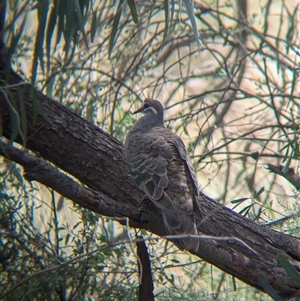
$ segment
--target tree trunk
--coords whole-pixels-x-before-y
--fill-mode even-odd
[[[37,157],[8,146],[7,151],[1,150],[2,155],[16,161],[24,166],[28,179],[35,179],[55,189],[62,194],[83,206],[104,215],[122,218],[121,222],[125,223],[128,217],[130,226],[147,229],[161,236],[166,235],[159,211],[151,203],[139,210],[137,206],[143,194],[133,182],[124,159],[123,144],[90,123],[74,114],[59,103],[40,93],[34,91],[30,85],[23,82],[17,74],[6,68],[2,60],[0,66],[1,89],[0,94],[0,119],[2,123],[3,134],[7,139],[11,139],[12,131],[10,110],[7,99],[14,103],[16,108],[20,113],[25,108],[27,118],[26,133],[26,148],[36,153]],[[268,281],[281,297],[287,299],[298,295],[300,287],[289,276],[277,260],[277,254],[283,254],[298,271],[300,271],[300,242],[298,238],[280,233],[266,226],[259,225],[223,206],[201,193],[199,200],[201,211],[198,226],[200,238],[200,247],[194,254],[246,283],[263,291],[266,286],[264,280]],[[90,188],[85,188],[72,180],[68,182],[73,184],[62,186],[62,181],[56,181],[55,172],[60,173],[49,164],[47,172],[48,178],[43,180],[37,175],[30,174],[30,170],[43,161],[40,157],[49,161],[64,171],[70,174]],[[38,115],[34,124],[33,111],[37,100],[50,121]],[[16,141],[22,143],[21,135],[17,135]],[[37,168],[35,172],[40,173],[43,168]],[[83,198],[81,192],[88,193]],[[60,175],[68,179],[64,173]]]

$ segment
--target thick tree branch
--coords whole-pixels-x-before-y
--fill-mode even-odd
[[[36,181],[48,187],[53,189],[65,197],[73,201],[82,207],[88,209],[105,216],[110,217],[124,218],[124,220],[123,224],[127,223],[125,219],[130,219],[130,226],[135,227],[140,227],[145,225],[140,221],[142,220],[151,222],[153,219],[155,224],[159,224],[159,215],[156,221],[148,214],[148,211],[140,210],[134,207],[130,207],[123,203],[117,203],[112,199],[104,195],[100,192],[81,185],[70,177],[63,173],[41,158],[5,143],[0,140],[0,155],[21,165],[24,167],[24,177],[29,181]],[[119,219],[121,223],[123,222]],[[151,228],[155,226],[154,224]]]
[[[285,174],[283,171],[284,166],[280,165],[279,166],[271,164],[268,164],[268,169],[272,172],[277,174],[283,177],[288,181],[298,190],[300,190],[300,175],[295,172],[294,168],[288,168],[287,172]]]
[[[164,235],[165,231],[156,208],[150,205],[143,209],[146,213],[138,211],[136,205],[143,195],[130,178],[128,169],[124,159],[122,144],[98,128],[72,113],[60,104],[42,94],[37,92],[36,96],[39,103],[51,122],[50,123],[40,116],[33,122],[32,88],[27,84],[20,84],[20,77],[11,70],[9,78],[2,71],[0,78],[4,93],[0,93],[0,108],[3,132],[4,136],[9,140],[12,135],[9,108],[6,97],[10,98],[15,105],[15,109],[20,111],[19,107],[20,103],[24,103],[27,119],[27,132],[26,147],[51,162],[57,167],[70,174],[94,190],[78,187],[78,183],[70,179],[66,180],[64,187],[55,186],[57,190],[61,189],[67,196],[75,201],[87,202],[84,206],[95,211],[99,210],[129,218],[131,225],[147,229],[159,235]],[[284,254],[298,271],[300,271],[300,239],[275,231],[268,227],[259,225],[215,202],[202,193],[199,199],[201,211],[201,218],[198,227],[201,243],[196,255],[249,284],[263,291],[258,279],[260,275],[264,276],[278,293],[285,298],[289,298],[298,293],[300,286],[294,283],[277,261],[277,254]],[[27,158],[27,177],[39,178],[47,185],[57,185],[52,177],[48,178],[28,166],[34,163]],[[213,239],[213,237],[232,237],[232,239]],[[22,142],[20,134],[16,141]]]

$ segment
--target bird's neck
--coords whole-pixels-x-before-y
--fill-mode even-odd
[[[139,130],[148,131],[153,128],[156,127],[164,127],[164,123],[163,119],[155,119],[152,115],[149,119],[150,116],[144,115],[146,116],[141,117],[133,126],[131,130],[132,131]]]

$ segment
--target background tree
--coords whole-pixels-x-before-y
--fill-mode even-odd
[[[244,1],[217,3],[194,1],[194,17],[203,44],[200,48],[196,41],[190,5],[182,8],[178,2],[136,2],[137,16],[132,5],[92,1],[27,1],[7,2],[6,19],[2,18],[2,36],[6,48],[2,48],[1,63],[1,94],[0,103],[3,137],[1,152],[6,159],[2,159],[1,210],[1,284],[1,294],[9,300],[33,298],[71,300],[86,298],[132,300],[137,293],[138,283],[134,230],[127,225],[148,230],[161,236],[165,234],[157,211],[151,204],[139,211],[135,205],[142,195],[129,178],[123,156],[121,142],[134,120],[129,111],[145,97],[159,98],[166,106],[167,125],[183,137],[195,165],[202,190],[218,201],[237,210],[246,219],[215,203],[203,194],[201,200],[204,218],[198,229],[202,235],[198,256],[258,289],[266,291],[275,299],[293,297],[299,289],[299,277],[285,258],[299,271],[300,250],[299,240],[284,234],[296,234],[298,223],[299,180],[296,167],[299,156],[299,35],[297,2],[286,1],[247,5]],[[245,298],[251,294],[253,299],[260,298],[258,292],[224,273],[210,267],[206,262],[197,263],[194,256],[188,260],[170,243],[142,230],[143,237],[147,239],[157,299],[197,297],[212,299]],[[48,190],[32,182],[24,182],[22,171],[13,161],[25,167],[25,178],[43,183]],[[92,211],[114,218],[124,225],[96,216]],[[67,210],[72,205],[55,191],[79,204]],[[284,175],[293,185],[288,185],[278,174]],[[111,136],[105,134],[89,123],[99,126]],[[64,171],[75,177],[75,181],[59,171]],[[24,84],[20,76],[32,84]],[[44,94],[59,101],[54,102]],[[2,0],[2,12],[6,9]],[[40,157],[54,164],[50,165]]]

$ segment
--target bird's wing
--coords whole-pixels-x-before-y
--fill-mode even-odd
[[[193,187],[190,188],[191,193],[195,195],[191,196],[193,201],[193,210],[196,214],[198,220],[200,220],[202,215],[201,213],[199,199],[198,201],[199,193],[199,188],[193,166],[190,161],[189,157],[187,154],[186,148],[183,142],[180,137],[172,133],[172,139],[169,139],[175,146],[177,150],[185,165],[185,173],[188,178],[187,180],[187,184],[191,183],[189,184]]]
[[[173,160],[173,153],[170,145],[164,136],[157,135],[143,135],[142,137],[136,136],[131,137],[130,141],[125,145],[127,148],[127,160],[131,173],[134,177],[137,184],[154,203],[166,213],[172,217],[178,220],[178,212],[175,210],[174,205],[170,198],[163,192],[169,183],[167,166],[168,164],[168,160]]]
[[[195,196],[198,196],[199,194],[199,189],[196,176],[194,170],[194,169],[187,154],[186,148],[183,142],[179,136],[175,135],[174,134],[171,141],[175,145],[180,156],[184,162],[186,169],[186,170],[194,189]]]

